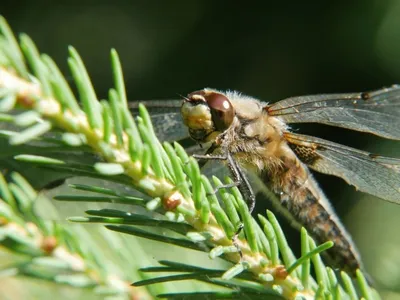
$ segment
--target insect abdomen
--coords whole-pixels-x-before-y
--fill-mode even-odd
[[[280,200],[281,204],[301,225],[305,227],[315,240],[319,244],[329,241],[333,241],[335,245],[328,252],[330,263],[337,267],[347,270],[353,274],[361,267],[361,263],[358,252],[349,235],[332,209],[328,204],[324,194],[319,188],[306,167],[300,163],[296,158],[291,164],[285,163],[283,169],[273,174],[265,174],[266,183],[277,196]]]

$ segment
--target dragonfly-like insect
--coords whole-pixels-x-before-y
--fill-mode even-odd
[[[237,185],[247,199],[250,211],[254,209],[255,199],[252,187],[242,169],[255,171],[267,187],[275,194],[280,206],[309,231],[317,242],[322,243],[331,239],[335,244],[330,253],[331,263],[352,272],[362,267],[360,256],[350,236],[340,221],[327,199],[310,172],[309,168],[322,173],[338,176],[361,191],[391,202],[400,204],[400,159],[380,156],[315,137],[295,133],[290,131],[289,123],[320,123],[373,134],[387,139],[400,140],[400,85],[370,92],[339,94],[329,94],[294,97],[269,104],[236,92],[223,92],[208,88],[191,93],[182,100],[169,102],[152,102],[152,107],[169,105],[171,109],[180,107],[180,111],[165,113],[161,110],[153,116],[156,131],[160,132],[160,136],[170,140],[180,140],[189,134],[197,143],[210,145],[205,155],[197,155],[200,159],[225,160]]]

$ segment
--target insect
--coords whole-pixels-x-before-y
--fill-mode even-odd
[[[241,168],[250,169],[258,173],[263,182],[277,197],[280,205],[313,235],[315,240],[320,243],[332,240],[335,244],[330,253],[332,263],[354,273],[355,269],[362,268],[361,260],[357,250],[349,235],[311,174],[309,168],[322,173],[338,176],[359,190],[391,202],[400,204],[400,159],[379,156],[318,138],[291,132],[289,127],[290,123],[320,123],[373,134],[389,139],[400,140],[400,85],[371,92],[342,94],[315,95],[289,98],[272,104],[268,104],[236,92],[223,92],[211,89],[205,89],[191,93],[185,97],[181,106],[181,118],[176,114],[156,114],[154,121],[161,121],[165,135],[171,135],[175,140],[183,137],[181,121],[188,127],[191,138],[201,144],[211,144],[206,153],[198,158],[225,160],[235,179],[235,183],[247,198],[250,211],[254,208],[255,198],[250,184]]]
[[[370,92],[342,94],[315,95],[289,98],[271,104],[265,103],[237,92],[223,92],[211,89],[205,89],[191,93],[182,100],[144,101],[152,113],[152,121],[158,137],[163,140],[177,140],[184,141],[188,135],[200,145],[209,145],[204,155],[197,155],[199,159],[225,161],[235,180],[234,185],[237,185],[248,202],[249,210],[253,210],[255,203],[253,188],[253,182],[249,183],[246,170],[257,173],[262,182],[276,195],[277,203],[282,209],[285,216],[289,215],[306,228],[318,243],[333,241],[336,245],[328,251],[330,263],[354,274],[355,269],[363,268],[359,254],[349,235],[311,174],[309,168],[319,172],[340,177],[359,190],[400,205],[400,159],[380,156],[314,137],[290,132],[290,123],[320,123],[373,134],[387,139],[400,140],[400,86],[393,86]],[[137,103],[133,103],[132,108],[137,108]]]

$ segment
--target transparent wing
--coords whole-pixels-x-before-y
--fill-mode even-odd
[[[162,141],[177,141],[182,140],[188,137],[188,128],[184,125],[182,117],[179,111],[178,113],[170,113],[154,115],[150,115],[153,123],[154,129],[158,138]]]
[[[384,157],[376,155],[314,137],[291,133],[285,133],[284,136],[289,145],[302,161],[313,169],[319,172],[340,177],[350,184],[354,186],[359,190],[381,198],[388,201],[400,204],[400,159]]]
[[[338,94],[316,95],[288,98],[271,105],[266,108],[271,115],[278,116],[286,123],[319,123],[341,127],[363,132],[367,132],[390,139],[400,140],[400,84],[389,88],[385,88],[371,92],[346,94]]]
[[[182,104],[182,100],[152,100],[150,101],[129,102],[129,106],[133,114],[137,114],[138,103],[141,103],[145,105],[150,114],[157,137],[162,141],[176,141],[184,139],[188,137],[188,130],[184,125],[182,117],[180,112],[180,108]]]
[[[139,103],[140,104],[144,104],[151,115],[152,114],[160,114],[174,112],[179,112],[182,105],[182,99],[166,99],[162,100],[144,100],[128,102],[130,103],[128,105],[132,112],[137,112]]]

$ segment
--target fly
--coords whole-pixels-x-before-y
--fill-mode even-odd
[[[270,105],[236,92],[223,92],[211,89],[205,89],[191,93],[185,98],[181,107],[181,116],[192,139],[201,144],[212,144],[206,154],[197,157],[204,159],[221,159],[226,161],[238,187],[247,199],[250,211],[254,208],[255,198],[250,184],[241,169],[251,169],[256,171],[266,186],[277,196],[280,205],[308,230],[317,242],[321,243],[331,240],[335,245],[330,253],[333,264],[346,269],[353,273],[363,266],[357,250],[349,235],[311,174],[308,167],[319,172],[340,177],[359,190],[395,203],[400,204],[400,159],[379,156],[318,138],[291,132],[288,123],[320,123],[373,134],[389,139],[400,140],[400,85],[391,87],[365,93],[315,95],[289,98]]]

